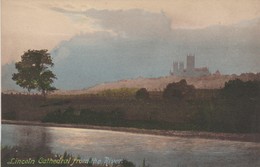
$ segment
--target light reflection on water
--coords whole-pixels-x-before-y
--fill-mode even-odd
[[[79,156],[86,159],[91,157],[99,159],[104,159],[105,157],[109,157],[113,159],[128,159],[136,164],[140,165],[144,158],[153,167],[161,166],[165,167],[182,166],[199,166],[206,167],[221,166],[242,167],[247,166],[251,167],[260,166],[260,143],[242,142],[217,140],[173,137],[169,137],[128,133],[99,130],[80,129],[72,128],[48,127],[16,125],[2,125],[2,146],[13,146],[17,145],[25,147],[32,147],[51,150],[52,152],[62,154],[66,151],[73,154],[75,156]]]

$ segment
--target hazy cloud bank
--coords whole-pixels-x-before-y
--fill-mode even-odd
[[[218,69],[223,73],[227,74],[249,72],[260,72],[260,50],[259,45],[260,41],[260,28],[259,19],[250,20],[227,26],[221,26],[217,25],[201,29],[171,29],[171,20],[162,12],[157,13],[149,12],[140,9],[122,10],[100,10],[92,9],[84,11],[73,11],[61,10],[56,8],[55,11],[66,14],[69,18],[74,19],[79,16],[84,19],[92,19],[93,26],[98,28],[99,31],[77,35],[67,41],[63,41],[54,49],[51,52],[54,58],[55,65],[54,70],[58,78],[56,84],[59,89],[77,89],[92,86],[104,82],[115,81],[120,79],[135,78],[140,76],[147,77],[156,77],[168,75],[173,60],[185,61],[187,53],[194,53],[196,56],[196,66],[208,66],[212,73]]]

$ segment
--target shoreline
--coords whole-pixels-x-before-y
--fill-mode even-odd
[[[103,126],[75,124],[65,124],[49,123],[45,123],[33,121],[27,121],[1,120],[1,124],[25,125],[43,126],[46,127],[56,127],[73,128],[88,129],[103,130],[119,132],[133,133],[138,134],[156,135],[160,136],[177,137],[195,138],[208,139],[226,140],[233,141],[251,142],[255,142],[259,143],[260,141],[260,135],[259,133],[249,134],[229,133],[211,132],[189,131],[166,130],[141,129],[128,127],[113,127]]]

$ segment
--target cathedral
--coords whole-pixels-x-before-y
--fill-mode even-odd
[[[205,76],[210,75],[210,73],[207,67],[196,68],[195,65],[195,55],[189,54],[187,55],[186,70],[184,67],[184,62],[173,62],[173,68],[170,73],[171,75],[175,76],[179,76],[196,77]]]

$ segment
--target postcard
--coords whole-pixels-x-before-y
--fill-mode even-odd
[[[1,0],[1,7],[1,166],[6,167],[156,167],[252,167],[260,166],[260,31],[260,1],[255,0],[82,0]]]

